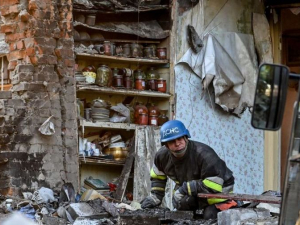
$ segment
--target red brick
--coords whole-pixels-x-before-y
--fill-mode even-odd
[[[23,59],[25,57],[25,53],[27,53],[23,50],[19,51],[15,51],[11,52],[7,55],[8,60],[10,61],[14,60]]]
[[[35,0],[30,0],[29,3],[28,8],[29,6],[29,10],[34,10],[38,9],[38,8],[37,4]]]
[[[10,14],[19,14],[20,10],[21,12],[19,5],[13,5],[11,6],[6,6],[1,8],[1,14],[2,16],[6,16]]]
[[[4,6],[11,6],[9,5],[19,4],[20,2],[20,0],[1,0],[1,5]]]
[[[35,48],[34,47],[30,47],[26,49],[26,55],[29,56],[34,56],[35,54]]]
[[[69,67],[73,67],[75,63],[76,62],[72,59],[65,59],[64,62],[65,66]]]
[[[9,46],[9,50],[12,51],[16,50],[16,44],[15,43],[11,43]]]
[[[21,11],[21,13],[19,15],[22,22],[26,22],[29,21],[30,17],[30,14],[26,11]]]
[[[16,24],[5,24],[1,25],[1,33],[14,33],[16,29]]]
[[[18,64],[16,60],[14,61],[10,61],[8,65],[8,70],[14,70],[17,65]]]
[[[17,49],[20,50],[24,49],[24,43],[21,39],[21,41],[18,41],[17,44]]]
[[[10,42],[8,43],[18,41],[24,38],[25,38],[25,34],[23,33],[12,33],[14,34],[10,34],[6,35],[6,42]]]

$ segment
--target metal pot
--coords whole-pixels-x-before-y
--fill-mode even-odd
[[[114,147],[112,148],[108,148],[104,150],[104,154],[113,155],[115,161],[116,160],[125,160],[126,156],[127,158],[128,152],[128,148]]]

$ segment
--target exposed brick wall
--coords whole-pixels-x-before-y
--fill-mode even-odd
[[[0,33],[4,33],[6,42],[9,46],[9,52],[7,56],[9,63],[10,76],[13,86],[11,92],[0,92],[0,193],[18,194],[22,191],[35,190],[43,186],[58,190],[60,189],[64,181],[72,183],[76,189],[78,185],[78,175],[77,134],[74,73],[74,59],[72,29],[72,0],[53,1],[49,0],[0,0],[0,12],[2,16],[2,21]],[[50,136],[43,135],[38,130],[41,124],[52,115],[51,121],[55,124],[55,134]]]

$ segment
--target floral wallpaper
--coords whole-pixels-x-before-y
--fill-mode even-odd
[[[255,130],[250,124],[251,118],[251,113],[247,110],[242,114],[241,118],[231,115],[223,111],[218,105],[214,104],[213,89],[206,91],[202,91],[201,79],[192,72],[186,64],[177,64],[175,68],[175,91],[177,95],[176,104],[176,119],[180,120],[186,125],[190,132],[192,140],[199,141],[211,146],[226,163],[229,168],[233,171],[235,178],[235,193],[256,194],[260,194],[263,192],[264,146],[263,132],[259,130]]]

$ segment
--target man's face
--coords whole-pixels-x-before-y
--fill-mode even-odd
[[[166,142],[166,145],[171,152],[175,153],[178,157],[182,157],[184,155],[184,151],[187,143],[186,142],[184,137],[180,137],[176,139],[171,141]],[[182,151],[182,155],[180,154]]]

